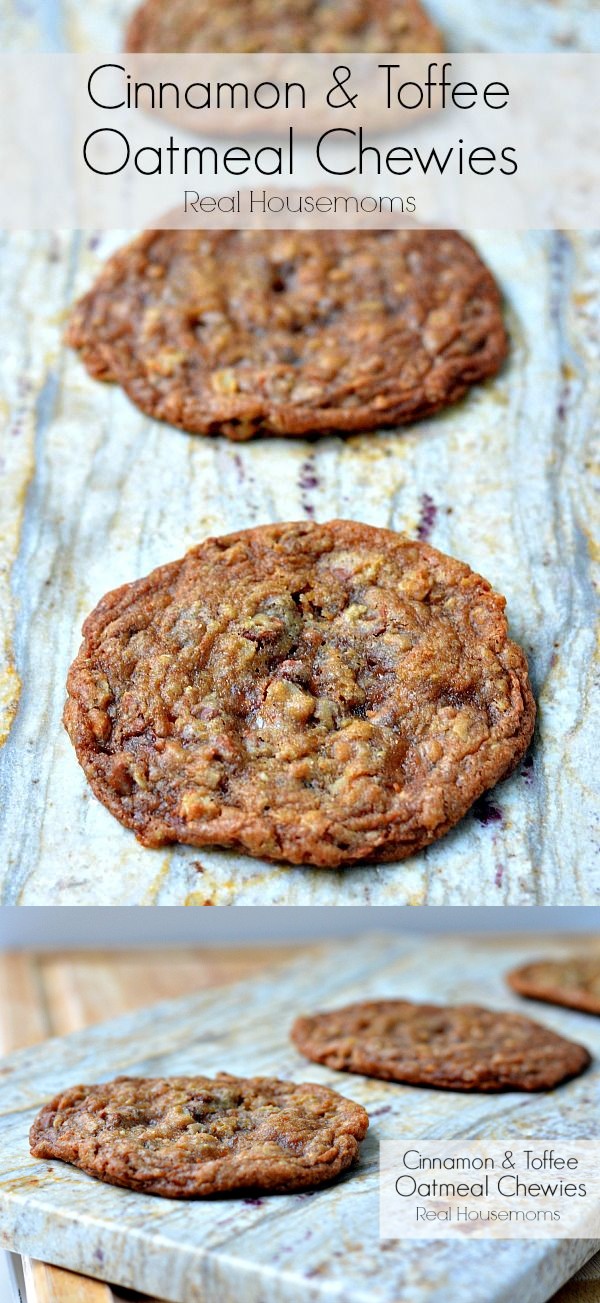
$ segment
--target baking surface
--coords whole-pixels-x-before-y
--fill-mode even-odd
[[[512,355],[504,373],[446,413],[398,432],[314,440],[263,439],[238,447],[222,439],[193,437],[144,418],[116,387],[94,382],[61,340],[65,311],[123,235],[20,234],[3,240],[0,327],[5,346],[1,399],[6,415],[0,581],[9,626],[3,652],[5,723],[9,729],[11,694],[17,712],[0,755],[2,803],[6,814],[0,875],[3,904],[528,904],[595,903],[600,897],[593,819],[594,720],[589,692],[594,672],[592,502],[591,474],[600,407],[600,237],[485,233],[476,241],[505,289]],[[533,755],[449,836],[403,864],[331,871],[269,865],[234,853],[186,848],[147,851],[92,797],[61,723],[66,671],[79,643],[81,621],[105,591],[179,555],[206,535],[273,520],[338,515],[415,533],[474,566],[507,596],[511,634],[527,651],[540,710]]]
[[[537,1096],[514,1094],[478,1098],[387,1084],[306,1064],[286,1039],[295,1011],[373,995],[408,994],[416,998],[483,999],[492,1007],[529,1009],[550,1027],[584,1041],[597,1056],[600,1049],[600,1021],[570,1011],[523,1004],[504,987],[502,972],[532,953],[532,941],[436,940],[430,944],[387,936],[327,948],[253,981],[129,1014],[116,1021],[20,1052],[2,1063],[0,1082],[0,1243],[88,1273],[184,1303],[260,1302],[268,1285],[270,1303],[336,1299],[348,1303],[393,1303],[445,1303],[451,1276],[453,1303],[541,1303],[593,1253],[593,1242],[434,1243],[425,1255],[419,1242],[381,1250],[377,1238],[377,1143],[389,1136],[568,1136],[596,1134],[600,1077],[597,1067],[554,1093]],[[356,1169],[338,1184],[310,1195],[181,1205],[99,1184],[66,1164],[37,1162],[27,1156],[27,1131],[36,1110],[58,1089],[77,1080],[105,1079],[119,1072],[155,1073],[212,1072],[224,1067],[236,1073],[269,1073],[333,1085],[368,1108],[372,1125]],[[548,939],[537,937],[534,945],[548,951]]]

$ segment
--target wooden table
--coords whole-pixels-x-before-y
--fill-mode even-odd
[[[290,956],[291,946],[266,947],[120,951],[18,952],[0,955],[0,1053],[6,1054],[56,1035],[62,1035],[153,1003],[255,975],[272,963],[281,962]],[[27,1303],[122,1303],[143,1298],[86,1277],[29,1259],[23,1261],[28,1291]],[[549,1303],[600,1303],[600,1254],[552,1299]]]

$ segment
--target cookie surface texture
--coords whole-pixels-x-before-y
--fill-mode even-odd
[[[454,231],[197,231],[165,230],[146,233],[110,258],[94,286],[74,307],[66,337],[95,378],[117,382],[137,406],[149,415],[198,435],[221,434],[238,441],[257,435],[299,436],[309,433],[362,431],[411,422],[456,402],[472,384],[496,373],[506,353],[506,340],[499,291],[492,276],[471,245]]]
[[[264,1078],[240,1078],[220,1073],[214,1079],[200,1076],[171,1078],[118,1078],[103,1085],[78,1085],[61,1093],[42,1109],[29,1132],[33,1157],[65,1161],[106,1182],[172,1198],[193,1198],[247,1191],[283,1193],[314,1187],[334,1178],[354,1161],[369,1124],[364,1108],[323,1086]]]
[[[292,1029],[292,1040],[304,1056],[335,1069],[403,1083],[452,1090],[490,1093],[509,1090],[532,1091],[549,1089],[582,1072],[590,1063],[589,1051],[528,1018],[517,1014],[493,1011],[471,1005],[445,1007],[400,1000],[377,1000],[351,1005],[341,1009],[298,1018]]]
[[[510,972],[507,976],[508,983],[515,991],[527,997],[549,1003],[567,1006],[585,1012],[600,1015],[600,956],[574,956],[568,958],[541,960],[526,964]]]
[[[325,53],[398,51],[412,53],[442,51],[441,33],[417,0],[254,0],[222,0],[217,6],[210,0],[146,0],[134,13],[127,30],[126,49],[131,52],[193,53],[197,51],[243,53],[272,52],[318,52]]]
[[[523,652],[508,639],[503,599],[465,565],[402,535],[349,521],[268,525],[205,541],[179,560],[105,596],[85,622],[83,643],[68,675],[65,723],[90,784],[101,801],[149,847],[171,842],[230,847],[270,859],[331,867],[367,860],[400,859],[439,837],[461,819],[475,799],[512,769],[531,740],[535,711]]]

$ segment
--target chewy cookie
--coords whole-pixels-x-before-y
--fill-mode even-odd
[[[581,1073],[591,1061],[587,1050],[526,1017],[511,1013],[491,1011],[474,1005],[447,1007],[401,1000],[372,1000],[296,1019],[290,1036],[303,1056],[332,1068],[403,1083],[458,1091],[493,1092],[512,1090],[532,1091],[549,1089]]]
[[[146,0],[134,13],[127,30],[126,47],[127,52],[168,53],[219,52],[235,53],[302,52],[332,53],[341,52],[374,52],[435,53],[443,49],[440,32],[427,16],[418,0],[243,0],[222,0],[219,4],[206,0]]]
[[[247,1191],[287,1193],[314,1187],[332,1179],[353,1163],[369,1125],[365,1109],[330,1089],[311,1083],[300,1084],[268,1078],[240,1078],[220,1072],[216,1077],[135,1078],[121,1077],[101,1085],[78,1085],[59,1094],[41,1110],[29,1133],[32,1156],[65,1161],[108,1183],[172,1198],[194,1198]]]
[[[312,432],[366,430],[413,421],[454,403],[474,383],[496,373],[506,353],[499,288],[472,246],[455,232],[430,230],[298,231],[213,231],[165,230],[146,233],[111,257],[95,284],[74,308],[66,336],[94,377],[119,383],[134,403],[151,416],[196,434],[222,434],[239,441],[259,434],[297,436]]]
[[[503,599],[467,566],[406,537],[349,521],[268,525],[205,541],[181,559],[105,596],[83,625],[84,641],[68,675],[65,724],[94,793],[148,847],[171,841],[238,848],[256,856],[319,866],[337,866],[359,861],[400,859],[440,837],[460,819],[479,795],[507,774],[523,754],[532,735],[535,711],[523,652],[508,639]]]
[[[524,965],[507,974],[508,984],[521,995],[545,1002],[569,1007],[585,1012],[600,1015],[600,956],[572,956],[564,959],[541,960]]]

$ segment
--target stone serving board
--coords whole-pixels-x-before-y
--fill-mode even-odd
[[[424,943],[387,935],[322,948],[311,957],[271,971],[264,979],[159,1005],[13,1055],[0,1064],[0,1246],[180,1303],[356,1303],[478,1303],[542,1303],[596,1251],[595,1241],[385,1243],[378,1241],[378,1150],[381,1139],[397,1137],[590,1137],[599,1133],[600,1075],[597,1061],[584,1076],[552,1093],[530,1096],[516,1092],[487,1098],[388,1084],[306,1063],[287,1039],[294,1013],[376,995],[403,995],[419,999],[484,1000],[491,1007],[527,1010],[555,1029],[582,1041],[600,1055],[600,1020],[565,1010],[521,1001],[505,987],[502,974],[514,963],[531,956],[531,942],[459,939]],[[75,1082],[107,1079],[116,1074],[210,1073],[222,1069],[241,1074],[270,1074],[331,1085],[367,1107],[372,1123],[357,1166],[337,1184],[311,1194],[189,1203],[166,1200],[104,1185],[62,1163],[30,1159],[26,1135],[37,1109],[58,1090]],[[550,947],[540,937],[542,954]]]
[[[5,613],[0,641],[0,698],[6,742],[0,750],[0,800],[5,816],[0,848],[1,904],[319,904],[598,904],[600,881],[593,789],[598,718],[590,698],[597,662],[593,623],[593,585],[599,558],[594,550],[592,473],[600,414],[600,236],[487,232],[476,239],[506,292],[512,356],[502,375],[446,413],[406,429],[342,439],[262,439],[243,445],[187,435],[143,417],[116,387],[94,382],[60,342],[66,307],[92,280],[104,257],[125,235],[16,234],[0,242],[1,409],[5,417],[0,480],[0,608]],[[104,592],[174,558],[207,535],[278,519],[329,518],[341,515],[415,534],[471,564],[507,596],[510,630],[528,654],[540,714],[532,752],[512,777],[483,799],[453,833],[405,862],[337,871],[271,865],[235,853],[191,848],[143,849],[92,796],[61,723],[66,672],[79,644],[82,620]]]

